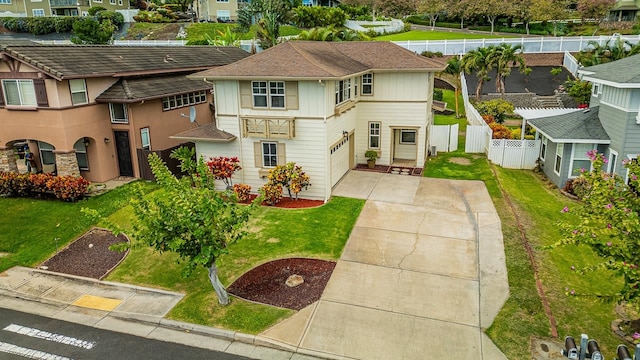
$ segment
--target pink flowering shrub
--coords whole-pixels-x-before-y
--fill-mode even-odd
[[[619,302],[623,301],[640,304],[640,251],[636,250],[640,242],[640,199],[636,189],[640,189],[637,174],[640,174],[640,164],[636,161],[624,161],[623,165],[628,171],[628,183],[623,177],[605,172],[606,158],[594,150],[587,153],[592,163],[592,172],[583,172],[573,183],[574,191],[577,182],[580,186],[581,204],[564,207],[560,212],[572,214],[579,222],[565,222],[560,225],[565,238],[551,246],[576,245],[588,246],[602,258],[602,262],[585,268],[575,269],[583,274],[596,269],[608,269],[613,271],[625,281],[621,288],[610,294],[598,294],[594,296]]]

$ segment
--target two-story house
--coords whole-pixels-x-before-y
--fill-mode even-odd
[[[0,0],[0,17],[21,17],[60,16],[87,16],[89,8],[93,6],[100,6],[110,11],[130,9],[129,0]]]
[[[332,187],[357,163],[366,163],[364,152],[370,148],[379,152],[378,163],[388,165],[400,160],[422,168],[426,157],[428,125],[433,121],[432,104],[434,75],[446,67],[444,63],[418,55],[390,42],[333,42],[289,41],[229,65],[193,74],[188,77],[212,82],[216,106],[217,128],[212,124],[175,135],[176,138],[195,142],[198,155],[207,157],[220,156],[238,156],[243,169],[236,175],[235,182],[250,184],[254,192],[265,183],[269,170],[280,164],[295,162],[309,174],[313,185],[305,193],[305,197],[328,200]]]
[[[204,124],[213,122],[211,86],[205,82],[186,79],[187,74],[217,66],[225,65],[249,56],[245,51],[234,47],[190,46],[164,47],[90,46],[70,45],[60,46],[17,43],[0,45],[0,171],[17,171],[14,144],[26,142],[36,157],[36,171],[55,172],[61,175],[81,175],[91,181],[101,182],[120,176],[140,177],[142,161],[138,157],[138,150],[152,151],[168,149],[181,144],[179,140],[168,138],[173,134],[187,130],[196,125],[190,122],[191,106],[195,109],[197,123]]]
[[[632,22],[636,20],[638,16],[640,9],[640,0],[617,0],[610,11],[610,20],[615,21],[625,21]]]
[[[237,10],[246,4],[250,2],[250,0],[198,0],[194,2],[197,12],[198,19],[202,21],[237,21]],[[302,0],[302,6],[329,6],[333,7],[338,6],[340,2],[335,0]]]
[[[640,54],[616,61],[586,68],[579,71],[583,79],[592,83],[592,93],[589,109],[577,111],[561,115],[527,119],[528,123],[535,128],[542,141],[540,159],[544,172],[557,186],[562,187],[568,179],[578,176],[583,169],[589,171],[592,167],[586,153],[594,149],[603,154],[608,161],[606,171],[626,177],[628,172],[622,165],[622,160],[636,158],[640,151]]]

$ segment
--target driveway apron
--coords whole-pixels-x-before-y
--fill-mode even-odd
[[[506,359],[481,329],[489,327],[509,295],[500,220],[483,183],[476,181],[459,181],[352,171],[334,188],[333,195],[367,199],[342,255],[320,300],[260,335],[293,350],[335,358],[364,359]]]

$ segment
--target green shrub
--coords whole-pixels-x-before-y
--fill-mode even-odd
[[[443,53],[439,51],[435,52],[429,51],[424,51],[420,54],[423,56],[430,58],[439,57],[437,58],[443,57]]]
[[[94,16],[100,12],[104,11],[108,10],[107,9],[101,6],[93,6],[88,9],[88,15],[90,16]]]
[[[293,10],[293,20],[297,27],[308,28],[327,27],[332,26],[338,28],[343,26],[347,16],[345,12],[342,9],[333,7],[323,7],[315,6],[311,7],[305,6],[299,6]]]
[[[5,28],[10,31],[15,32],[19,32],[23,33],[25,32],[29,32],[28,18],[24,17],[11,17],[7,18],[2,18],[2,23]]]
[[[70,32],[71,31],[73,27],[73,23],[78,20],[78,17],[64,16],[54,17],[55,21],[54,19],[55,32],[60,33],[66,32]]]
[[[101,23],[108,19],[112,22],[111,23],[119,28],[124,24],[124,17],[121,13],[114,11],[102,11],[97,14],[96,19]]]
[[[282,199],[283,193],[283,189],[282,185],[271,182],[268,182],[259,189],[259,194],[263,197],[263,201],[269,205],[274,206]]]
[[[43,35],[55,32],[55,17],[32,17],[27,21],[28,25],[28,31],[35,35]]]
[[[434,91],[433,99],[438,101],[442,101],[443,99],[443,90],[441,89],[435,88]]]

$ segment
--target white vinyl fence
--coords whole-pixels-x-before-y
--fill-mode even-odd
[[[345,23],[345,27],[357,31],[366,33],[370,30],[374,30],[378,34],[392,33],[401,32],[404,28],[404,22],[395,18],[390,21],[359,21],[347,20]],[[366,25],[370,27],[364,27],[363,25]]]
[[[431,125],[429,129],[429,146],[435,146],[437,152],[450,152],[458,150],[458,144],[459,124],[454,124],[452,125]]]
[[[448,40],[424,40],[402,41],[394,41],[394,43],[417,53],[421,53],[425,51],[440,52],[446,55],[454,55],[466,53],[477,48],[503,44],[517,45],[521,45],[524,53],[553,53],[569,51],[576,52],[585,49],[589,46],[589,41],[595,41],[600,45],[604,45],[608,41],[615,39],[613,36],[581,36],[579,37],[548,37],[530,38],[532,37],[512,38],[480,39]],[[627,40],[633,44],[640,42],[640,35],[623,35],[621,40]]]
[[[492,137],[492,131],[475,108],[471,104],[469,100],[468,89],[464,73],[460,73],[461,78],[463,102],[468,124],[466,130],[465,153],[488,153],[489,143]]]
[[[505,168],[518,169],[531,169],[535,168],[539,153],[540,145],[540,141],[536,140],[518,140],[492,139],[488,155],[490,161]]]
[[[567,51],[565,51],[563,61],[563,66],[572,74],[576,77],[578,76],[579,64],[575,57],[570,53]]]

